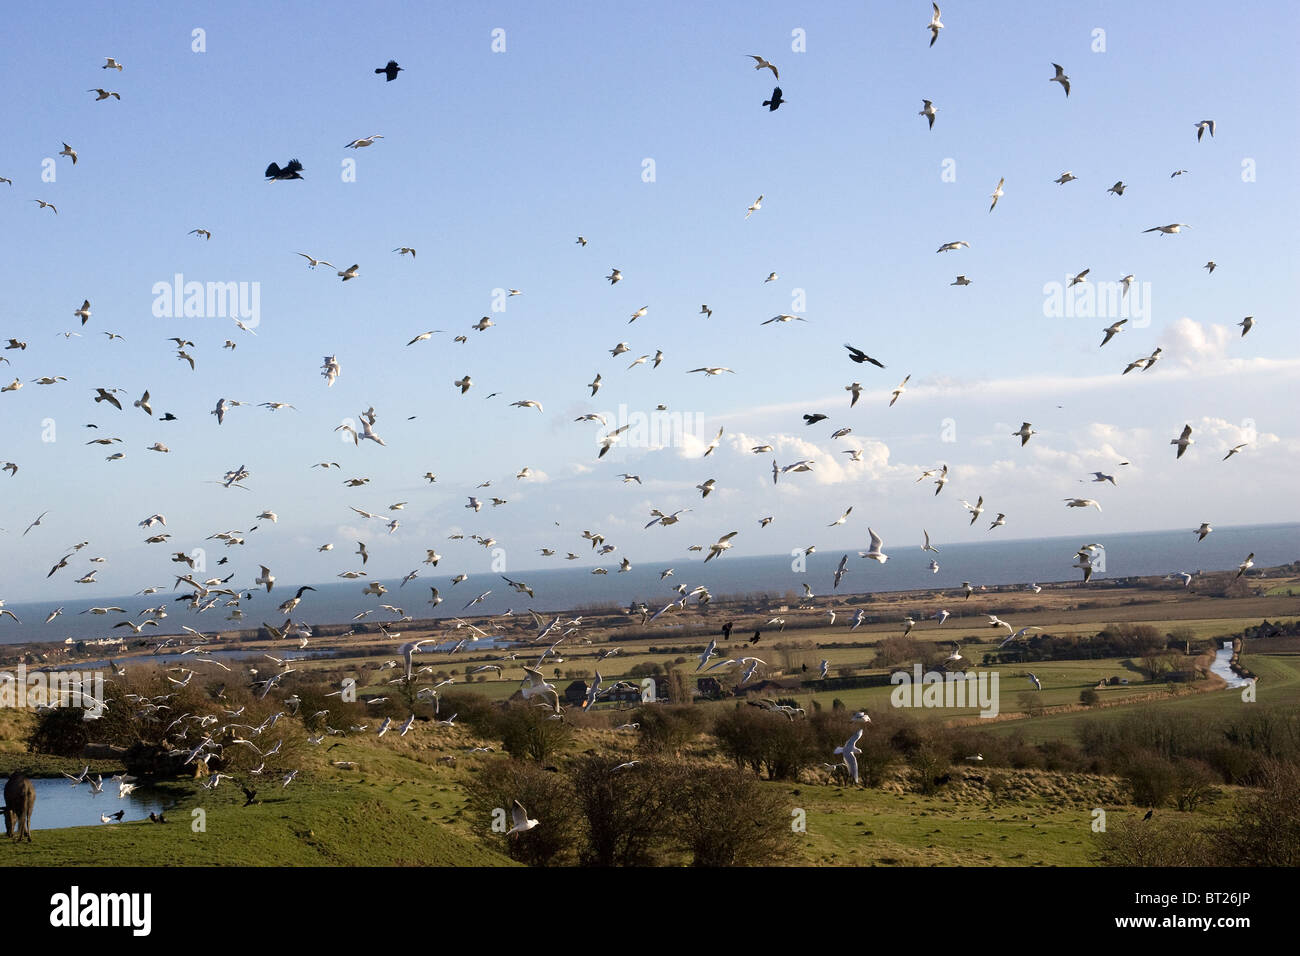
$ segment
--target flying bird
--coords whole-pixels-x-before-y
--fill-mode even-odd
[[[1048,81],[1060,83],[1068,99],[1070,91],[1070,79],[1059,64],[1053,64],[1055,71],[1055,76]]]
[[[374,74],[382,74],[386,76],[386,81],[390,82],[396,79],[398,73],[404,69],[399,66],[395,60],[390,60],[385,66],[374,70]]]
[[[770,69],[776,79],[779,79],[779,73],[776,67],[771,63],[759,55],[747,55],[756,61],[754,69],[759,70],[765,68]]]
[[[762,105],[769,107],[769,111],[776,111],[782,103],[787,101],[784,100],[781,88],[779,86],[774,88],[770,99],[763,101]]]

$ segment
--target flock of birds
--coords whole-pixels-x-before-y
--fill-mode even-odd
[[[183,550],[171,553],[169,563],[186,567],[174,569],[172,591],[185,589],[178,599],[195,615],[222,609],[234,628],[243,627],[241,604],[252,597],[252,591],[263,588],[268,595],[280,583],[283,571],[255,561],[256,574],[249,568],[231,568],[213,577],[196,577],[193,558]],[[522,696],[547,708],[557,720],[564,716],[557,689],[545,680],[541,669],[549,657],[558,663],[557,647],[566,640],[581,641],[582,620],[562,615],[544,617],[529,609],[537,631],[530,644],[547,644],[539,659],[523,667]],[[293,706],[289,697],[289,709],[253,728],[235,723],[236,711],[226,723],[209,718],[173,721],[176,740],[191,743],[196,736],[202,738],[187,751],[177,750],[188,765],[226,746],[251,746],[264,759],[278,752],[278,747],[263,749],[255,740]],[[394,682],[417,682],[433,669],[415,669],[412,655],[433,644],[431,649],[453,654],[492,634],[458,617],[452,619],[456,628],[441,637],[401,643],[397,649],[406,666]],[[179,421],[169,410],[155,417],[156,399],[148,388],[139,388],[139,398],[121,388],[90,385],[90,398],[97,413],[111,407],[111,414],[145,416],[155,422]],[[356,614],[356,622],[383,612],[388,618],[379,624],[381,632],[396,644],[403,635],[395,629],[416,619],[401,607],[380,602],[389,589],[373,578],[364,585],[363,594],[375,599],[375,605]],[[310,628],[294,619],[312,586],[296,587],[278,609],[285,619],[282,624],[261,623],[273,637],[297,641],[300,648],[306,648],[312,636]],[[634,600],[627,611],[646,625],[673,611],[684,609],[693,597],[699,605],[707,605],[713,597],[706,586],[675,585],[676,597],[654,611],[644,602]],[[228,667],[204,652],[222,625],[200,629],[185,625],[186,636],[159,641],[158,648],[183,648],[191,664]],[[251,525],[246,529],[215,530],[207,539],[221,542],[230,553],[216,563],[225,566],[233,555],[257,540],[251,536],[264,522],[274,525],[279,516],[267,508],[253,517],[250,508]],[[381,417],[373,406],[358,415],[356,422],[336,428],[360,447],[362,440],[383,448],[389,445],[377,430]],[[736,667],[743,673],[742,685],[754,679],[765,662],[755,657],[721,658],[713,640],[701,655],[699,668]],[[351,506],[350,510],[388,535],[394,535],[402,525],[396,516],[408,503],[399,500],[383,511],[369,511]],[[729,530],[715,538],[691,545],[686,552],[704,554],[702,565],[726,554],[741,531]],[[167,617],[166,603],[115,622],[111,629],[128,628],[137,636]],[[284,184],[305,181],[303,162],[294,157],[283,165],[271,162],[263,173],[268,182]],[[153,514],[138,522],[148,544],[166,546],[171,536],[165,515]],[[771,460],[772,484],[815,470],[816,460],[802,459],[782,465],[774,456]],[[329,267],[343,283],[362,277],[359,263],[343,268],[306,252],[288,253],[305,259],[308,268]],[[852,344],[845,343],[847,360],[870,375],[887,367],[881,359]],[[124,443],[122,437],[100,437],[102,421],[86,425],[97,434],[86,443],[109,451],[107,461],[121,460],[127,453],[115,447]],[[337,576],[348,581],[368,577],[365,567],[369,557],[365,541],[357,540],[354,556],[360,559],[341,569]],[[836,749],[850,778],[857,781],[857,744],[864,730],[860,726],[843,746]],[[1082,571],[1084,583],[1090,579],[1101,545],[1093,543],[1079,547],[1072,567]],[[0,395],[18,391],[28,384],[51,388],[68,381],[64,375],[45,375],[27,379],[17,378],[0,390]],[[883,565],[890,559],[881,536],[868,525],[869,547],[858,552],[860,558]],[[582,530],[581,539],[590,543],[590,552],[603,559],[619,550],[599,530]],[[668,528],[694,509],[663,510],[652,509],[644,529]],[[253,404],[221,396],[210,413],[217,430],[238,409]],[[66,339],[91,332],[92,303],[88,297],[70,314],[81,323],[76,329],[59,333]],[[252,471],[242,463],[215,480],[226,488],[249,489]],[[52,577],[71,566],[90,542],[82,541],[63,549],[46,576]],[[178,335],[172,338],[176,359],[195,369],[199,350],[194,341]],[[597,439],[599,462],[625,438],[631,426],[624,425],[607,431]],[[279,659],[280,670],[269,678],[261,677],[253,682],[264,698],[284,676],[294,671],[292,657]],[[435,547],[421,547],[425,558],[402,578],[400,588],[420,576],[425,567],[437,568],[442,558]],[[497,494],[478,496],[469,495],[465,508],[477,516],[488,502],[493,510],[508,504],[508,498]],[[923,471],[916,481],[933,480],[935,497],[942,493],[950,477],[947,463]],[[343,365],[338,355],[324,356],[320,373],[330,388],[343,376]],[[515,837],[538,825],[516,800],[510,834]],[[1150,355],[1133,359],[1119,375],[1138,370],[1149,375],[1163,352],[1158,346]],[[590,707],[623,683],[605,688],[599,670],[581,707]],[[666,361],[663,350],[637,356],[626,369],[642,367],[657,368]],[[684,371],[710,378],[737,374],[733,368],[717,365],[704,365]],[[1194,443],[1190,423],[1171,441],[1180,460]],[[5,365],[27,351],[27,343],[11,337],[0,360]],[[355,150],[374,147],[386,137],[376,133],[348,141],[343,148]],[[990,614],[989,627],[1008,630],[1007,643],[1036,628],[1013,629],[1011,625]],[[933,3],[929,45],[934,47],[944,27],[939,6]],[[197,671],[187,663],[169,671],[184,676],[166,678],[179,688],[187,685]],[[450,333],[440,328],[419,332],[404,343],[408,348]],[[132,701],[144,713],[157,714],[165,705],[165,696]],[[802,316],[783,312],[758,324],[779,326],[809,321]],[[1066,497],[1066,508],[1102,510],[1100,502],[1094,498]],[[974,504],[960,498],[973,526],[986,511],[982,494]],[[1060,64],[1052,64],[1056,73],[1049,80],[1060,85],[1067,99],[1071,93],[1071,79]],[[477,386],[469,373],[446,385],[462,397]],[[80,571],[69,571],[78,586],[95,586],[97,566]],[[534,589],[528,583],[499,575],[515,593],[534,599]],[[1178,236],[1189,225],[1173,223],[1143,230],[1163,236]],[[1027,420],[1012,435],[1023,449],[1037,432]],[[761,105],[772,111],[789,102],[778,85]],[[991,196],[990,215],[1007,195],[1007,178],[1000,178]],[[511,407],[545,413],[541,399],[522,398],[510,402]],[[847,406],[854,409],[867,386],[855,380],[842,387],[852,395]],[[519,654],[511,654],[475,669],[480,672],[513,666]],[[889,394],[890,408],[903,396],[913,373],[907,372]],[[1123,331],[1127,320],[1117,321],[1103,329],[1102,348]],[[385,76],[386,83],[394,81],[403,68],[392,60],[373,72]],[[754,70],[768,69],[779,82],[779,67],[761,55],[749,55],[755,62]],[[972,245],[966,239],[941,243],[937,253],[958,253]],[[710,477],[695,486],[704,502],[718,488],[717,478]],[[921,113],[933,130],[938,110],[933,101],[924,98]],[[450,680],[419,689],[419,697],[437,703],[439,689]],[[121,101],[122,93],[95,87],[96,102]],[[725,428],[721,428],[699,457],[703,463],[719,447]],[[295,406],[284,402],[268,401],[256,405],[273,415]],[[832,587],[837,590],[843,577],[850,572],[847,553],[839,562]],[[495,325],[488,315],[471,324],[467,331],[484,334]],[[815,427],[831,417],[818,411],[802,415],[806,427]],[[346,488],[362,488],[370,482],[369,476],[353,476],[340,482]],[[210,230],[198,226],[188,234],[204,242],[219,241]],[[589,389],[593,399],[605,384],[600,371],[582,388]],[[607,419],[595,411],[576,418],[579,423],[597,423],[607,428]],[[430,586],[426,604],[435,608],[445,600],[438,586]],[[1215,121],[1206,120],[1195,123],[1198,142],[1206,131],[1214,138]],[[120,606],[94,607],[82,613],[128,615]],[[762,210],[763,194],[745,208],[744,219],[749,220]],[[495,538],[475,533],[467,537],[488,550],[497,543]],[[65,142],[59,157],[66,157],[73,168],[78,162],[78,151]],[[469,599],[461,609],[462,613],[481,603],[492,591],[488,589]],[[607,352],[614,359],[632,351],[629,342],[620,342]],[[1091,482],[1118,486],[1114,475],[1096,471]],[[629,326],[649,314],[649,304],[633,311],[625,324]],[[624,280],[623,269],[614,267],[606,277],[611,287]],[[1009,513],[997,512],[987,530],[1006,526]],[[399,243],[391,253],[416,258],[416,248]],[[773,444],[758,444],[749,449],[755,456],[774,453]],[[625,472],[616,477],[625,484],[641,484],[642,476]],[[852,505],[827,527],[844,526],[853,512]],[[851,436],[852,427],[838,426],[831,435],[832,440]],[[1127,185],[1121,179],[1106,192],[1122,198]],[[219,772],[210,774],[207,786],[214,788],[229,776]],[[1072,276],[1070,286],[1088,281],[1089,267]],[[123,73],[124,65],[109,57],[101,67]],[[469,579],[464,571],[448,576],[451,588]],[[861,462],[862,448],[850,448],[843,452],[853,462]],[[556,557],[564,548],[556,546],[539,549],[544,558]],[[147,450],[166,455],[172,450],[159,440]],[[111,330],[100,330],[109,345],[124,337]],[[39,198],[31,200],[57,216],[58,209],[50,202]],[[1248,315],[1240,324],[1243,336],[1252,330],[1255,320]],[[629,558],[621,557],[616,573],[625,573],[633,567]],[[1054,181],[1063,186],[1079,178],[1067,171]],[[6,462],[3,467],[13,478],[21,471],[18,463]],[[514,477],[516,481],[529,481],[531,469],[524,466]],[[311,467],[326,470],[340,467],[335,461],[322,461]],[[968,286],[974,280],[961,273],[951,285]],[[162,586],[147,586],[137,593],[148,596],[164,590]],[[1253,565],[1253,553],[1239,566],[1239,577]],[[938,553],[924,530],[923,551]],[[848,628],[861,626],[864,613],[858,609]],[[326,541],[315,548],[316,552],[332,552],[335,543]],[[977,590],[971,582],[962,582],[966,600]],[[246,334],[256,334],[245,323],[235,318],[234,325]],[[1207,521],[1196,532],[1202,541],[1212,529]],[[1136,276],[1131,274],[1122,277],[1125,296]],[[387,734],[393,721],[386,719],[376,732],[380,736]],[[421,476],[430,486],[438,480],[432,469]],[[767,527],[775,518],[770,515],[758,518],[759,529]],[[706,322],[714,312],[707,303],[699,309]],[[578,236],[575,245],[584,251],[589,243],[587,236]],[[23,532],[23,537],[39,526],[45,511]],[[287,788],[298,772],[293,771],[284,775],[282,785]],[[565,560],[576,561],[582,556],[574,550],[566,550]],[[61,606],[50,613],[45,623],[53,622],[62,612]],[[960,646],[956,646],[949,662],[961,662]],[[453,337],[455,343],[466,343],[470,337],[464,332]],[[661,570],[660,581],[674,575],[674,567]],[[412,728],[413,716],[399,730],[402,737]],[[1234,446],[1223,459],[1231,458],[1246,446]],[[933,616],[942,624],[949,612],[941,610]],[[228,338],[222,347],[234,351],[237,342]],[[103,564],[105,556],[89,557],[91,564]],[[483,481],[474,491],[494,486],[492,481]],[[865,725],[871,719],[861,713],[854,718]],[[454,728],[455,715],[439,723]],[[609,574],[608,568],[596,567],[591,574]],[[467,536],[458,532],[449,538],[464,541]],[[814,597],[811,588],[804,583],[805,597]],[[930,560],[930,571],[938,572],[937,560]],[[510,297],[524,294],[518,289],[508,289]],[[1032,673],[1028,677],[1037,688],[1042,686]],[[1212,274],[1217,264],[1210,261],[1205,267]],[[916,622],[908,617],[906,627],[909,632]],[[6,609],[0,613],[16,620],[14,613]],[[765,281],[774,281],[778,275],[773,271]],[[367,727],[352,727],[353,732],[368,731]],[[13,186],[12,180],[0,177],[0,182]],[[1187,170],[1177,170],[1171,175],[1180,176]],[[85,773],[74,784],[87,780]],[[465,638],[455,636],[464,628]],[[345,732],[330,728],[328,734]],[[90,781],[93,788],[103,781]],[[310,740],[317,744],[323,737]]]

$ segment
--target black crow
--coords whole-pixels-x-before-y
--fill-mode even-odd
[[[374,70],[374,74],[384,74],[386,77],[386,81],[390,82],[396,79],[398,73],[403,69],[394,60],[390,60],[384,68],[378,68]]]
[[[246,807],[252,805],[255,801],[257,790],[244,786],[240,786],[246,798],[246,803],[242,806]]]
[[[782,97],[782,91],[780,87],[775,87],[770,100],[763,101],[762,106],[769,106],[769,111],[775,111],[784,101]]]
[[[752,645],[756,644],[759,640],[761,635],[761,630],[756,630],[754,635],[749,643]]]
[[[806,414],[802,416],[808,426],[829,418],[826,415],[818,413],[819,414]]]
[[[851,360],[859,364],[866,363],[870,363],[880,368],[886,368],[883,364],[874,358],[871,357],[864,352],[846,343],[845,348],[849,350]]]
[[[1150,808],[1143,818],[1144,821],[1152,818],[1154,810]]]
[[[168,412],[162,416],[161,421],[172,421],[179,420],[172,413]]]
[[[301,174],[303,167],[299,160],[293,159],[283,168],[279,167],[274,161],[267,168],[264,175],[271,181],[280,180],[305,179]]]

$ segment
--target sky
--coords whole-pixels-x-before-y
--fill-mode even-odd
[[[939,41],[929,47],[929,3],[761,4],[346,4],[47,5],[9,11],[0,50],[9,132],[0,156],[0,207],[7,234],[0,336],[28,344],[2,351],[0,407],[0,459],[19,468],[0,477],[0,601],[121,594],[172,581],[172,554],[202,548],[247,588],[265,563],[282,583],[316,583],[357,568],[356,541],[368,543],[371,576],[401,576],[437,548],[446,575],[487,570],[494,554],[455,533],[496,538],[498,565],[518,572],[590,550],[580,531],[597,531],[633,562],[675,560],[735,529],[732,554],[770,554],[809,544],[866,549],[869,525],[892,547],[979,539],[999,511],[1007,523],[991,533],[1023,538],[1294,521],[1300,333],[1292,317],[1296,66],[1297,9],[1278,3],[944,3]],[[165,291],[179,281],[237,284],[246,332],[214,301],[188,317]],[[373,406],[384,447],[334,430]],[[664,404],[663,427],[633,429],[600,460],[598,438],[620,424],[644,422]],[[267,183],[263,169],[299,158],[304,180]],[[140,520],[163,513],[169,541],[146,545]],[[692,509],[673,527],[644,528],[652,510]],[[770,479],[773,462],[815,461],[813,471]],[[951,480],[939,496],[918,476],[945,463]],[[1196,442],[1179,461],[1168,443],[1188,423]],[[349,282],[298,253],[361,269]],[[98,387],[121,389],[122,411],[91,401]],[[885,369],[849,362],[846,341],[880,359]],[[986,517],[972,526],[960,500],[983,496]],[[392,84],[372,72],[392,58],[405,68]],[[773,113],[761,105],[778,81],[787,102]],[[247,543],[229,549],[208,535],[237,530]],[[242,489],[219,480],[238,465],[251,472]],[[219,425],[211,411],[221,397],[240,402]],[[81,541],[91,542],[52,577],[45,572]],[[342,365],[332,387],[320,373],[326,354]],[[1155,368],[1120,373],[1159,346]],[[1175,221],[1191,225],[1176,236],[1142,231]],[[1103,328],[1127,316],[1122,332],[1100,349]],[[1025,447],[1010,434],[1028,420],[1037,432]],[[1056,62],[1068,72],[1071,93],[1050,82]],[[167,337],[190,341],[193,371]],[[1102,510],[1064,507],[1075,496],[1097,499]],[[938,110],[933,130],[919,113],[924,98]],[[1136,276],[1117,312],[1117,279]],[[130,404],[149,390],[153,417]],[[628,365],[662,349],[663,365]],[[761,325],[780,313],[807,320]],[[366,149],[343,144],[381,133]]]

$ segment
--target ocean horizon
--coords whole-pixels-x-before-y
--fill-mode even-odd
[[[620,574],[615,556],[605,565],[566,563],[561,567],[498,571],[470,569],[467,581],[452,586],[452,575],[424,565],[418,577],[401,587],[401,577],[312,583],[292,619],[311,626],[348,624],[361,610],[376,610],[364,619],[369,624],[394,618],[378,605],[391,604],[418,619],[492,616],[507,613],[579,611],[588,607],[624,607],[644,600],[654,611],[678,597],[674,585],[706,586],[716,599],[756,594],[802,600],[804,582],[819,596],[960,587],[962,581],[991,586],[1079,581],[1082,574],[1072,567],[1074,551],[1087,539],[1105,547],[1105,571],[1095,571],[1093,580],[1232,570],[1253,551],[1257,568],[1300,562],[1300,522],[1218,528],[1200,543],[1190,529],[1107,535],[1077,535],[1035,539],[986,540],[943,545],[937,555],[921,551],[920,542],[885,544],[890,560],[883,565],[857,557],[857,549],[819,550],[801,560],[789,554],[750,556],[723,555],[706,564],[698,553],[674,562],[641,563]],[[5,604],[22,622],[0,620],[0,644],[137,637],[114,623],[137,618],[145,608],[166,605],[167,616],[140,637],[182,634],[182,624],[213,634],[284,622],[277,608],[302,582],[292,582],[271,592],[250,588],[252,599],[241,601],[242,620],[230,621],[221,605],[203,613],[192,611],[178,599],[180,591],[161,591],[151,595],[109,596]],[[848,573],[837,591],[833,586],[833,572],[844,554],[849,556]],[[103,616],[80,613],[93,606],[119,606],[127,613]],[[503,574],[532,587],[536,598],[515,592],[502,578]],[[364,586],[376,579],[389,590],[381,598],[361,593]],[[437,586],[444,601],[435,609],[429,607],[430,586]],[[488,589],[492,593],[471,609],[463,606]],[[50,612],[62,605],[64,612],[48,625],[43,623]],[[940,564],[937,574],[928,569],[931,557]],[[670,566],[675,573],[662,581],[659,574]],[[598,566],[608,567],[608,575],[591,574]]]

